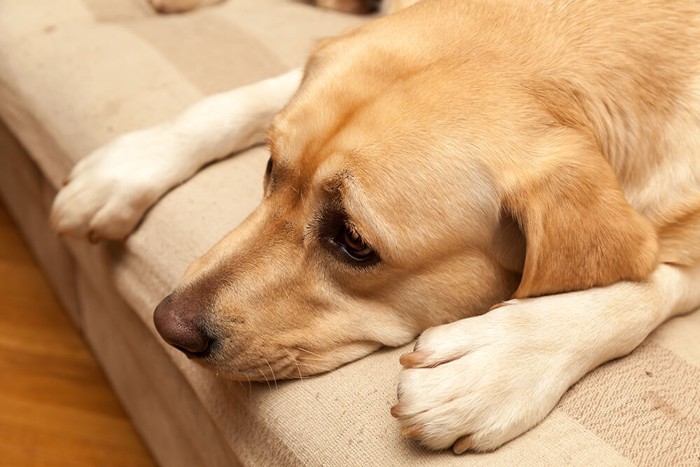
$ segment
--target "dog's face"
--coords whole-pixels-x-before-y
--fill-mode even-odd
[[[274,120],[269,138],[271,157],[264,179],[264,200],[248,219],[190,267],[177,290],[160,305],[155,317],[161,335],[206,367],[235,379],[292,378],[328,371],[382,347],[404,344],[428,327],[485,312],[492,305],[515,294],[520,297],[580,288],[634,276],[639,268],[609,267],[615,273],[600,273],[600,261],[617,260],[620,254],[594,253],[595,269],[579,258],[579,272],[558,267],[582,252],[578,239],[572,239],[572,231],[587,242],[600,235],[599,227],[574,224],[573,215],[586,218],[604,215],[595,211],[598,199],[619,197],[612,176],[596,172],[599,166],[573,164],[563,181],[552,182],[549,197],[538,194],[542,173],[551,178],[559,168],[561,146],[586,154],[587,148],[566,132],[550,130],[554,126],[538,101],[484,64],[481,73],[466,74],[457,66],[425,66],[424,50],[396,44],[396,53],[370,44],[377,43],[376,32],[391,34],[391,25],[374,25],[322,45],[310,59],[300,91]],[[595,178],[596,190],[580,200],[580,185]],[[621,207],[610,215],[634,216]]]
[[[483,312],[512,293],[519,277],[494,252],[494,237],[501,223],[492,181],[476,162],[460,154],[459,127],[444,128],[448,115],[439,115],[444,103],[407,83],[391,91],[386,86],[371,86],[373,69],[356,69],[342,80],[329,79],[328,75],[348,73],[347,62],[328,58],[326,50],[312,57],[302,89],[273,123],[269,137],[271,156],[264,179],[264,200],[249,218],[191,266],[167,305],[194,313],[213,342],[201,364],[237,379],[296,377],[326,371],[365,355],[383,345],[396,346],[410,341],[424,328]]]

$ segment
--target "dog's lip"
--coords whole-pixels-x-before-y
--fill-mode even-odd
[[[247,382],[268,382],[297,379],[301,379],[311,375],[298,368],[293,359],[290,359],[288,355],[269,356],[263,360],[259,360],[248,362],[243,357],[241,362],[231,358],[227,358],[225,354],[217,353],[216,345],[213,354],[200,358],[193,358],[194,361],[219,377],[229,380]]]

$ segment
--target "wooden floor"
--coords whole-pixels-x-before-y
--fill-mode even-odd
[[[152,466],[154,462],[130,423],[92,355],[66,315],[56,301],[48,285],[4,209],[0,204],[0,466]]]

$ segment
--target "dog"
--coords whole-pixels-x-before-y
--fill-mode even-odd
[[[155,324],[162,337],[197,363],[232,379],[293,378],[329,371],[385,346],[400,346],[418,338],[414,351],[402,356],[397,403],[390,412],[400,421],[402,435],[433,449],[490,451],[540,423],[571,385],[602,363],[628,354],[665,320],[700,307],[700,73],[700,4],[694,1],[426,0],[318,44],[303,69],[204,99],[168,123],[122,136],[78,163],[55,200],[51,221],[56,232],[98,239],[124,239],[158,198],[209,162],[266,140],[270,150],[261,204],[249,217],[190,267],[176,289],[154,311]]]

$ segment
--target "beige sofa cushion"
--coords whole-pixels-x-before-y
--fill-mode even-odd
[[[158,339],[150,318],[153,308],[175,283],[188,264],[246,216],[261,197],[261,178],[267,155],[264,148],[256,148],[209,167],[163,198],[127,242],[90,247],[68,240],[73,251],[90,251],[134,313],[150,330],[147,338],[164,347],[219,433],[192,442],[225,444],[243,463],[259,465],[288,464],[323,465],[510,465],[515,464],[624,465],[628,464],[697,465],[700,461],[700,313],[678,318],[663,326],[645,345],[629,357],[602,367],[575,386],[542,424],[492,454],[455,456],[449,453],[430,453],[401,438],[388,410],[394,402],[400,350],[384,350],[324,376],[270,385],[250,385],[223,381],[199,369]],[[187,15],[157,16],[140,0],[1,0],[0,5],[0,115],[28,149],[44,176],[56,188],[77,160],[118,134],[163,121],[203,96],[258,80],[300,65],[315,40],[363,22],[362,18],[321,11],[296,0],[234,0]],[[167,401],[178,411],[178,400]],[[176,384],[166,379],[155,384]]]

